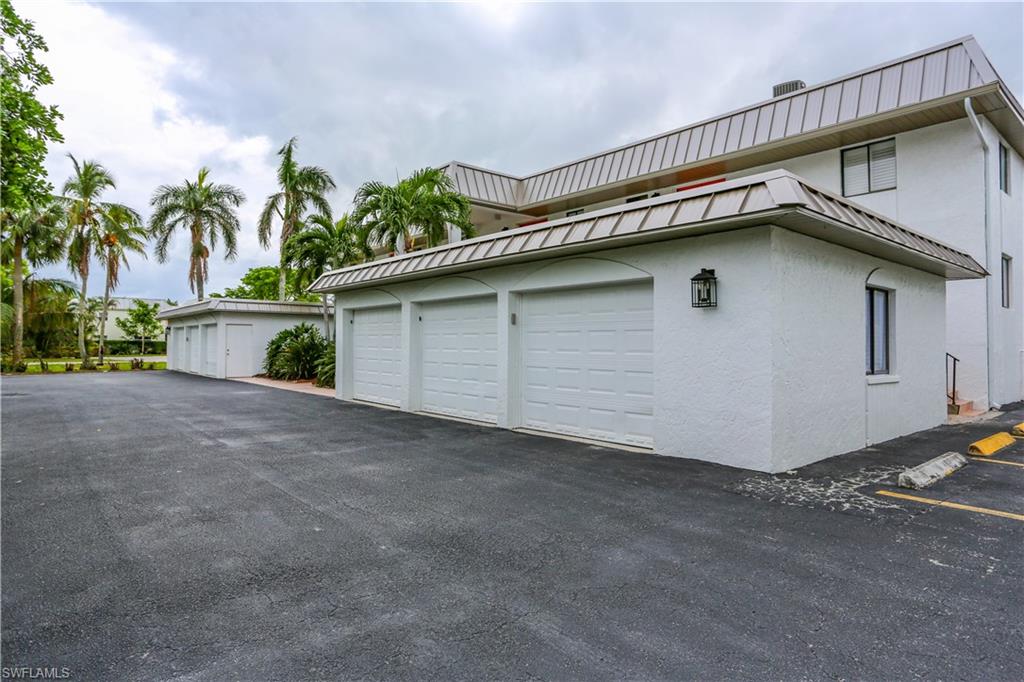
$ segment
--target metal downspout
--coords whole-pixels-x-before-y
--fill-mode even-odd
[[[965,97],[964,104],[966,114],[974,127],[980,141],[983,150],[984,172],[983,176],[984,194],[984,227],[985,249],[985,269],[991,274],[992,257],[991,253],[990,196],[989,144],[985,138],[982,127],[973,108],[971,97]],[[994,349],[994,322],[991,305],[992,293],[992,279],[990,274],[986,279],[985,285],[986,315],[986,345],[988,366],[987,371],[987,387],[988,395],[987,400],[989,408],[998,407],[993,401]]]

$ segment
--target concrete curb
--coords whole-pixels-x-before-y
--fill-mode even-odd
[[[948,476],[969,463],[967,458],[957,452],[948,452],[907,470],[899,474],[898,483],[900,487],[918,490],[923,489]]]
[[[1010,445],[1015,442],[1013,436],[1006,432],[999,432],[971,444],[968,449],[968,454],[978,456],[989,456]]]

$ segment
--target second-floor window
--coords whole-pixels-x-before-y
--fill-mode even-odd
[[[1004,144],[999,144],[999,154],[998,158],[999,166],[999,186],[1001,191],[1008,194],[1010,193],[1010,160],[1008,148]]]
[[[1001,303],[1003,308],[1011,308],[1011,274],[1012,258],[1004,253],[1001,258]]]
[[[853,196],[896,188],[896,148],[895,139],[886,140],[842,150],[842,187],[844,196]]]

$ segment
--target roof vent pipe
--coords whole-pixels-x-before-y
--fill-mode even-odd
[[[773,97],[777,97],[795,92],[802,89],[806,88],[806,83],[801,80],[793,80],[773,85]]]

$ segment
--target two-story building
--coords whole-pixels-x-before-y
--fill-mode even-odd
[[[945,417],[947,369],[956,368],[958,402],[975,410],[1024,398],[1022,307],[1024,112],[972,37],[966,37],[811,87],[797,81],[780,84],[767,101],[520,178],[454,161],[445,170],[472,203],[477,238],[324,274],[312,289],[337,296],[339,396],[498,424],[648,448],[774,472],[933,425]]]

